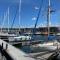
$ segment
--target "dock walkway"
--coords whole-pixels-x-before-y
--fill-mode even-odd
[[[7,55],[11,55],[9,56],[14,60],[36,60],[30,57],[25,53],[19,49],[18,49],[13,46],[0,39],[0,44],[2,47],[2,42],[3,44],[3,49],[5,49],[7,50],[4,50],[9,54]],[[6,49],[6,43],[7,44],[8,44],[8,48]]]

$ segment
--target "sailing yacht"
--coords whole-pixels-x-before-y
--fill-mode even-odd
[[[50,14],[51,10],[50,7],[51,9],[50,4],[50,0],[49,1],[48,12],[47,17],[47,21],[48,33],[48,37],[47,35],[48,39],[47,38],[48,42],[44,42],[43,44],[39,43],[41,44],[38,44],[31,46],[31,49],[34,50],[44,50],[53,51],[57,49],[58,45],[60,45],[60,44],[57,40],[51,41],[49,40],[50,36],[49,32],[50,34],[50,27],[49,26],[50,22],[49,24],[50,20]]]

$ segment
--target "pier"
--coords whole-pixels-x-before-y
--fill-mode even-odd
[[[9,60],[35,60],[27,55],[27,54],[20,50],[11,45],[0,39],[0,49],[2,52],[4,56],[5,54],[5,57]],[[6,49],[6,43],[8,45]],[[3,47],[2,45],[3,43]],[[2,48],[2,49],[1,50],[1,48]]]
[[[10,41],[9,44],[14,45],[22,44],[23,45],[31,45],[38,44],[43,41],[37,40],[22,40],[24,41],[20,40],[22,41]]]

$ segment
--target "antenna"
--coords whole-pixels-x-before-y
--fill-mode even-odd
[[[20,27],[21,15],[20,16],[21,12],[21,0],[19,0],[19,30],[20,32]]]

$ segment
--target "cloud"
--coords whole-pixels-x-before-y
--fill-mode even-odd
[[[36,20],[36,17],[33,17],[32,20]]]
[[[38,10],[40,8],[36,6],[35,5],[35,9]]]

